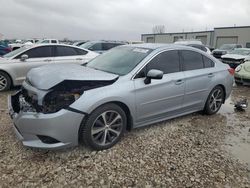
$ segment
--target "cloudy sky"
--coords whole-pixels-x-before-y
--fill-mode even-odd
[[[223,26],[231,26],[250,25],[250,0],[156,0],[0,0],[0,32],[6,38],[56,38],[61,39],[65,38],[74,39],[103,39],[126,40],[140,40],[141,33],[152,33],[152,27],[156,25],[165,25],[166,32],[198,31]]]

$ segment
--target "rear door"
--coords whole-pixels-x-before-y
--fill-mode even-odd
[[[185,89],[184,74],[180,70],[179,52],[176,50],[171,51],[166,51],[159,54],[150,61],[134,79],[136,102],[137,113],[136,118],[137,123],[145,123],[148,121],[152,121],[155,119],[164,118],[178,114],[181,110],[184,96],[184,87]],[[146,85],[144,82],[146,73],[151,69],[155,69],[160,70],[164,72],[164,77],[160,80],[153,80],[152,78],[151,84]]]
[[[46,45],[47,46],[36,47],[28,50],[17,56],[14,61],[13,69],[15,70],[16,79],[20,84],[25,78],[27,73],[30,69],[44,65],[50,64],[52,63],[54,59],[53,55],[53,47],[49,45],[48,46]],[[23,54],[24,56],[24,54],[28,55],[28,59],[24,60],[26,61],[21,61],[20,59]]]
[[[75,47],[63,46],[55,46],[55,55],[54,62],[57,63],[74,63],[81,64],[88,61],[88,59],[89,58],[85,57],[88,52],[82,49],[74,48]]]
[[[214,64],[212,60],[205,56],[197,52],[189,50],[182,50],[181,53],[181,60],[183,67],[185,79],[186,86],[185,89],[185,94],[183,106],[185,111],[196,110],[202,108],[204,103],[204,100],[206,100],[207,96],[210,91],[210,87],[213,82],[215,78],[214,71]]]

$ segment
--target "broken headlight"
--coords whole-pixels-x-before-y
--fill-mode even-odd
[[[54,113],[64,108],[66,108],[76,101],[80,96],[83,93],[77,93],[79,92],[73,93],[75,92],[57,91],[51,91],[53,92],[49,92],[45,97],[43,101],[43,113]]]

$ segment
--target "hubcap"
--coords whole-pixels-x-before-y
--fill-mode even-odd
[[[215,89],[217,90],[214,90],[210,98],[209,105],[210,108],[212,112],[216,112],[221,107],[223,99],[223,94],[221,90],[219,89]]]
[[[7,85],[7,80],[4,76],[0,75],[0,91],[5,89]]]
[[[104,146],[113,143],[121,133],[122,131],[123,125],[123,121],[121,116],[118,112],[114,111],[105,111],[107,112],[103,112],[100,116],[99,115],[93,124],[92,126],[91,133],[93,141],[94,141],[96,144]]]

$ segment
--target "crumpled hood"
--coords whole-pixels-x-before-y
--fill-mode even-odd
[[[229,52],[226,50],[215,49],[214,51],[213,49],[213,53],[217,54],[221,54]]]
[[[108,81],[116,79],[118,75],[113,74],[97,70],[79,65],[75,64],[65,64],[67,65],[61,64],[62,65],[58,64],[59,65],[49,65],[43,66],[36,68],[30,70],[27,75],[27,81],[33,86],[39,89],[46,90],[50,89],[51,88],[65,80],[86,81]]]
[[[244,55],[234,54],[225,54],[227,55],[223,55],[222,58],[228,58],[238,60],[244,59],[249,56]]]

